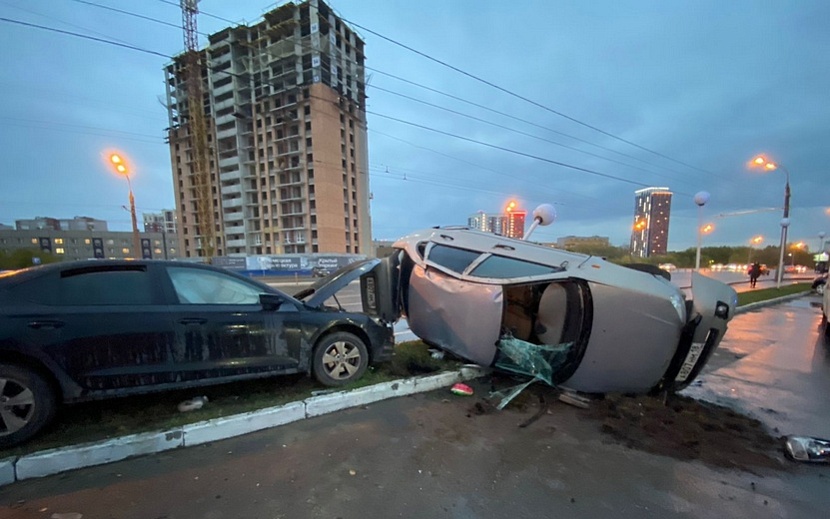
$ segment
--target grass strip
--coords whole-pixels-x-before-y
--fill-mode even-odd
[[[76,404],[62,407],[52,425],[44,432],[26,444],[8,449],[0,449],[0,458],[23,455],[43,450],[107,439],[144,432],[162,430],[210,419],[248,412],[302,400],[312,396],[312,391],[332,389],[321,385],[308,375],[276,376],[252,380]],[[349,390],[398,379],[457,368],[459,363],[431,358],[427,345],[419,340],[396,345],[396,353],[390,362],[370,367],[361,379],[336,390]],[[183,401],[203,394],[210,400],[202,409],[188,412],[178,412],[177,405]]]
[[[797,283],[799,284],[783,285],[779,288],[767,288],[759,289],[738,293],[738,307],[754,303],[773,299],[784,296],[805,292],[811,290],[811,283]]]

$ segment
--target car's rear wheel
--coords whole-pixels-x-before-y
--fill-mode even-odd
[[[341,386],[360,378],[368,367],[369,357],[367,347],[359,337],[347,332],[335,332],[322,337],[318,342],[314,350],[313,371],[316,379],[323,384],[329,386]]]
[[[20,366],[14,365],[0,364],[0,448],[13,446],[22,443],[36,434],[52,420],[56,410],[56,399],[53,390],[42,376],[33,370]]]
[[[826,283],[820,283],[815,286],[815,289],[818,295],[823,295],[823,294],[826,289]]]

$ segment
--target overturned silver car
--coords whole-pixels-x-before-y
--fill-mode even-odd
[[[346,267],[312,289],[314,301],[330,297],[341,285],[360,276],[363,312],[388,324],[406,316],[412,331],[425,342],[473,363],[532,376],[553,385],[590,393],[621,392],[654,392],[681,389],[696,377],[724,335],[737,305],[737,293],[729,286],[696,273],[692,275],[692,298],[687,300],[681,290],[671,284],[669,273],[653,267],[616,265],[601,258],[566,251],[460,227],[429,229],[406,236],[394,244],[395,252],[386,258],[366,260]]]
[[[554,385],[590,393],[674,390],[684,387],[696,377],[724,335],[737,304],[736,291],[721,282],[693,273],[692,300],[670,283],[668,274],[655,268],[643,270],[610,263],[599,257],[579,254],[463,228],[436,228],[408,235],[394,244],[395,252],[389,257],[356,263],[339,272],[318,286],[314,299],[329,297],[341,283],[360,276],[363,312],[389,324],[405,315],[412,331],[425,342],[468,361],[509,370],[516,352],[530,352],[530,360],[544,365],[542,379]]]

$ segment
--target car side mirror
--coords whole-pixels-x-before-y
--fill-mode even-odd
[[[267,293],[261,293],[259,299],[264,311],[274,311],[278,310],[284,301],[279,295]]]

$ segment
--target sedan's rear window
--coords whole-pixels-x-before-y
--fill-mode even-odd
[[[153,303],[152,288],[149,274],[143,269],[94,270],[86,269],[78,272],[63,272],[59,284],[57,303],[61,305],[73,306],[94,305],[149,305]]]
[[[483,278],[492,278],[505,279],[516,278],[549,274],[561,271],[561,268],[533,263],[517,259],[494,255],[486,259],[471,272],[471,275]]]
[[[429,253],[428,261],[444,267],[454,272],[461,273],[475,260],[479,257],[481,253],[442,245],[434,245],[431,249]]]

